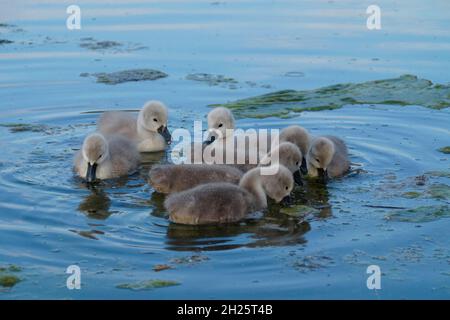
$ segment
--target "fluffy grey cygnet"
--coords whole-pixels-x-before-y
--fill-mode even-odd
[[[350,162],[348,156],[348,151],[344,142],[339,138],[332,136],[324,136],[313,139],[309,150],[307,156],[308,175],[313,177],[322,176],[325,178],[332,178],[344,175],[350,169]]]
[[[195,164],[187,164],[173,165],[170,164],[166,165],[154,165],[149,172],[149,183],[157,192],[164,193],[170,193],[183,191],[194,187],[198,185],[213,182],[226,182],[234,184],[238,184],[243,174],[243,172],[233,166],[221,165]]]
[[[132,140],[137,146],[139,152],[154,152],[166,150],[167,145],[171,143],[171,136],[167,127],[168,117],[167,107],[162,102],[156,101],[149,101],[143,106],[138,115],[137,119],[133,116],[126,112],[110,111],[103,113],[100,117],[97,126],[98,131],[104,134],[120,134]]]
[[[291,172],[282,165],[276,165],[277,169],[275,174],[267,175],[260,174],[263,168],[255,168],[247,172],[241,179],[239,186],[229,183],[213,183],[203,184],[196,187],[179,193],[175,193],[169,196],[164,203],[165,207],[169,213],[170,220],[176,223],[193,225],[231,223],[244,219],[247,214],[251,212],[263,209],[267,207],[267,197],[272,198],[275,202],[279,202],[288,197],[293,188],[294,183]]]
[[[75,154],[74,166],[75,172],[87,181],[91,182],[97,179],[109,179],[129,175],[137,170],[140,160],[140,155],[134,144],[128,139],[119,135],[109,135],[105,136],[99,133],[93,133],[86,137],[83,143],[82,149]]]

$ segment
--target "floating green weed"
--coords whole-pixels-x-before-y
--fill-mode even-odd
[[[40,124],[34,124],[14,123],[6,123],[4,124],[0,124],[1,127],[9,128],[11,132],[15,133],[22,132],[45,132],[50,129],[48,126]]]
[[[10,288],[14,286],[21,281],[21,279],[15,275],[9,274],[11,273],[15,273],[23,271],[21,270],[23,269],[19,266],[15,265],[10,265],[6,266],[0,266],[0,287],[3,287]]]
[[[445,154],[450,154],[450,146],[447,146],[443,147],[437,150]]]
[[[17,276],[13,275],[0,275],[0,286],[2,287],[6,287],[10,288],[14,286],[21,281]]]
[[[96,73],[92,75],[97,77],[97,82],[106,84],[110,85],[114,85],[126,82],[137,81],[142,81],[155,80],[169,76],[165,73],[157,70],[149,69],[130,69],[132,70],[127,70],[110,73]]]
[[[280,212],[287,215],[295,217],[302,217],[311,214],[316,214],[320,212],[320,211],[314,208],[303,205],[294,205],[296,206],[288,207],[284,207],[280,209]]]
[[[450,216],[450,207],[446,205],[436,205],[434,206],[421,206],[416,208],[403,210],[399,210],[387,215],[385,219],[392,221],[404,222],[419,223],[429,222],[441,219],[442,218],[446,218]]]
[[[167,280],[145,280],[147,281],[143,281],[135,283],[126,283],[117,285],[116,287],[120,289],[126,289],[138,291],[143,290],[149,290],[166,287],[175,286],[180,285],[180,283],[175,281]]]
[[[405,198],[407,198],[412,199],[417,198],[421,196],[421,193],[419,192],[413,191],[409,191],[411,192],[406,192],[401,195]]]
[[[433,177],[443,177],[450,178],[450,172],[448,171],[428,171],[430,172],[426,172],[425,174]]]
[[[450,199],[450,186],[449,186],[445,184],[435,184],[430,186],[427,192],[428,193],[430,197],[437,199],[443,200],[447,200]]]
[[[371,104],[408,105],[419,105],[434,109],[442,109],[450,106],[450,85],[434,84],[428,80],[419,78],[413,75],[403,75],[397,78],[355,83],[339,84],[312,90],[284,90],[227,103],[211,105],[211,107],[222,106],[232,109],[236,116],[240,118],[258,118],[295,116],[295,113],[306,111],[315,111],[336,109],[349,104]]]

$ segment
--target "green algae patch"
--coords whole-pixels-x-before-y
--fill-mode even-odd
[[[40,124],[34,124],[14,123],[7,123],[5,124],[0,124],[1,127],[9,128],[9,129],[12,133],[25,132],[44,132],[49,131],[50,127]]]
[[[449,186],[445,184],[433,184],[435,185],[431,185],[427,191],[428,195],[432,198],[442,200],[446,200],[450,199],[450,186]]]
[[[111,51],[115,53],[120,52],[130,52],[144,49],[148,48],[138,43],[126,42],[128,43],[121,43],[116,41],[106,40],[98,40],[91,37],[87,37],[82,39],[81,37],[79,47],[93,51],[105,52],[106,51]]]
[[[320,211],[314,208],[303,205],[295,205],[297,206],[288,207],[284,207],[280,209],[280,212],[287,215],[294,217],[302,217],[311,214],[318,214]]]
[[[153,267],[153,271],[158,272],[166,270],[173,269],[170,265],[164,264],[158,264]]]
[[[0,266],[0,273],[7,272],[21,272],[22,270],[23,269],[19,266],[15,265],[10,265],[8,266]]]
[[[403,75],[397,78],[371,81],[359,83],[350,83],[338,84],[311,90],[284,90],[227,103],[210,105],[210,107],[224,106],[231,109],[237,118],[257,118],[278,117],[282,115],[286,117],[291,117],[300,112],[307,111],[317,111],[338,109],[345,105],[364,104],[383,104],[404,106],[409,105],[418,105],[434,109],[442,109],[450,106],[450,85],[434,84],[430,81],[413,75]]]
[[[443,147],[439,149],[438,150],[438,151],[443,153],[446,154],[450,154],[450,146],[446,146],[444,147]]]
[[[271,87],[270,85],[266,84],[258,84],[257,82],[251,81],[240,82],[234,78],[226,76],[219,74],[197,73],[191,73],[186,76],[186,80],[194,81],[199,82],[206,84],[210,86],[217,86],[230,89],[232,90],[245,87],[252,87],[250,88],[258,87],[267,89]]]
[[[14,275],[0,275],[0,286],[3,287],[10,288],[14,286],[21,281],[21,279]]]
[[[406,192],[402,194],[402,197],[406,198],[411,199],[417,198],[421,196],[421,193],[419,192],[413,191],[409,191],[411,192]]]
[[[121,43],[114,41],[108,41],[110,40],[102,41],[98,41],[93,38],[82,38],[81,40],[80,47],[91,50],[103,50],[121,47],[122,45]]]
[[[16,265],[8,265],[6,266],[0,266],[0,287],[11,288],[21,281],[21,279],[15,275],[14,275],[10,273],[15,273],[23,271],[21,267]]]
[[[429,171],[424,174],[431,176],[432,177],[441,177],[450,178],[450,171]]]
[[[126,283],[117,285],[116,288],[121,289],[127,289],[137,291],[146,290],[150,290],[154,289],[167,287],[180,285],[180,283],[175,281],[167,280],[145,280],[147,281],[143,281],[135,283]]]
[[[238,81],[233,78],[224,76],[222,75],[218,75],[203,73],[193,73],[195,74],[190,74],[186,76],[186,79],[189,80],[194,81],[203,82],[211,86],[225,85],[234,84],[238,84]]]
[[[164,78],[168,76],[166,73],[157,70],[149,69],[130,69],[132,70],[127,70],[109,73],[96,73],[92,75],[97,78],[97,82],[106,84],[110,85],[114,85],[126,82],[149,81],[158,80],[156,79]]]
[[[436,205],[434,206],[421,206],[416,208],[397,211],[386,216],[386,220],[399,222],[422,223],[434,221],[438,220],[442,218],[446,218],[450,217],[450,207],[446,205]]]

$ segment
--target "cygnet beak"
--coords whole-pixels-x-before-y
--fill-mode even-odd
[[[302,163],[300,169],[302,174],[307,175],[308,171],[307,167],[307,163],[305,157],[302,158]]]
[[[96,180],[96,175],[97,163],[92,164],[92,165],[88,162],[87,172],[86,174],[86,178],[87,182],[91,183],[92,182]]]
[[[216,138],[213,134],[212,136],[209,136],[208,139],[203,142],[204,145],[208,145],[214,142]]]
[[[294,172],[293,175],[295,183],[300,186],[303,186],[303,182],[301,176],[300,170],[298,170]]]
[[[327,183],[329,179],[328,173],[326,169],[325,170],[321,168],[318,169],[318,174],[321,179],[322,179],[324,183]]]
[[[286,196],[281,200],[280,204],[281,203],[283,205],[287,206],[292,204],[293,203],[293,199],[291,195],[290,194]]]
[[[170,133],[167,127],[165,126],[160,126],[157,131],[158,131],[158,133],[162,135],[168,145],[172,144],[171,143],[171,140],[172,138]]]

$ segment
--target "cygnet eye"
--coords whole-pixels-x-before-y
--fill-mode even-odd
[[[299,161],[297,161],[296,163],[297,167],[299,165]]]
[[[218,125],[219,128],[223,126],[222,122],[221,124]]]
[[[285,186],[285,190],[288,190],[289,189],[288,186]]]
[[[102,156],[103,155],[100,155],[97,160],[99,160]]]
[[[157,118],[153,118],[153,121],[157,122],[158,121]]]
[[[319,163],[320,163],[320,161],[317,157],[315,160]]]

